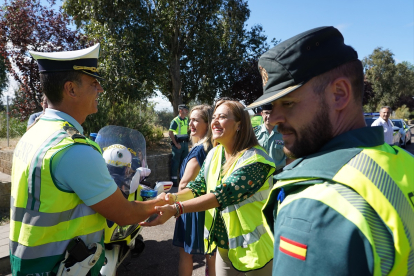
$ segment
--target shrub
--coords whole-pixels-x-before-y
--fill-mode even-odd
[[[98,112],[95,114],[89,115],[83,125],[85,135],[88,135],[93,132],[97,132],[106,125],[114,125],[126,127],[140,131],[146,139],[147,144],[151,145],[161,140],[163,136],[162,131],[159,127],[156,126],[157,115],[154,109],[154,104],[148,103],[144,103],[134,100],[127,100],[123,102],[115,102],[113,103],[108,100],[99,101],[98,108]]]
[[[171,122],[174,117],[175,117],[173,112],[168,110],[169,109],[164,109],[160,111],[156,111],[157,117],[157,124],[168,130]]]
[[[405,119],[409,118],[410,114],[409,108],[405,105],[404,105],[400,107],[395,110],[395,115],[394,117],[398,119]]]
[[[20,137],[26,132],[27,124],[27,120],[25,121],[21,121],[17,118],[13,116],[10,116],[9,121],[9,137],[12,138],[16,137]],[[6,138],[7,136],[7,114],[5,111],[1,111],[3,112],[0,112],[0,137],[2,138]]]

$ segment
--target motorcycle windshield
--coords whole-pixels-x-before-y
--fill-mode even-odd
[[[147,168],[146,153],[146,144],[144,136],[139,131],[119,126],[110,125],[103,128],[99,131],[95,140],[101,148],[108,168],[108,170],[114,180],[126,198],[130,193],[130,189],[131,181],[139,167]]]

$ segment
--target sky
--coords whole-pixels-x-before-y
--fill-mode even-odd
[[[248,29],[257,24],[262,25],[269,42],[274,38],[282,41],[310,29],[322,26],[333,26],[339,29],[345,38],[345,43],[353,47],[358,53],[360,59],[366,57],[372,53],[375,48],[382,47],[392,52],[397,63],[407,61],[414,64],[414,0],[408,0],[319,0],[294,0],[290,1],[272,0],[249,0],[248,4],[251,11],[250,17],[246,23]],[[170,102],[164,97],[160,95],[151,100],[157,102],[156,110],[166,109],[172,110]]]

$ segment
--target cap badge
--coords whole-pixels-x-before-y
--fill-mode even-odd
[[[96,72],[98,71],[96,67],[79,66],[77,66],[75,65],[74,67],[73,65],[73,69],[76,70],[87,70],[92,72]]]
[[[268,80],[268,74],[266,70],[266,69],[261,66],[259,66],[259,71],[262,77],[263,85],[264,87],[267,84]]]

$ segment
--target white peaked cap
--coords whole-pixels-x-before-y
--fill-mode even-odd
[[[100,48],[100,44],[98,43],[91,47],[80,50],[69,51],[55,52],[43,52],[29,51],[33,58],[37,60],[42,59],[56,60],[58,61],[82,59],[98,59],[99,55]]]

